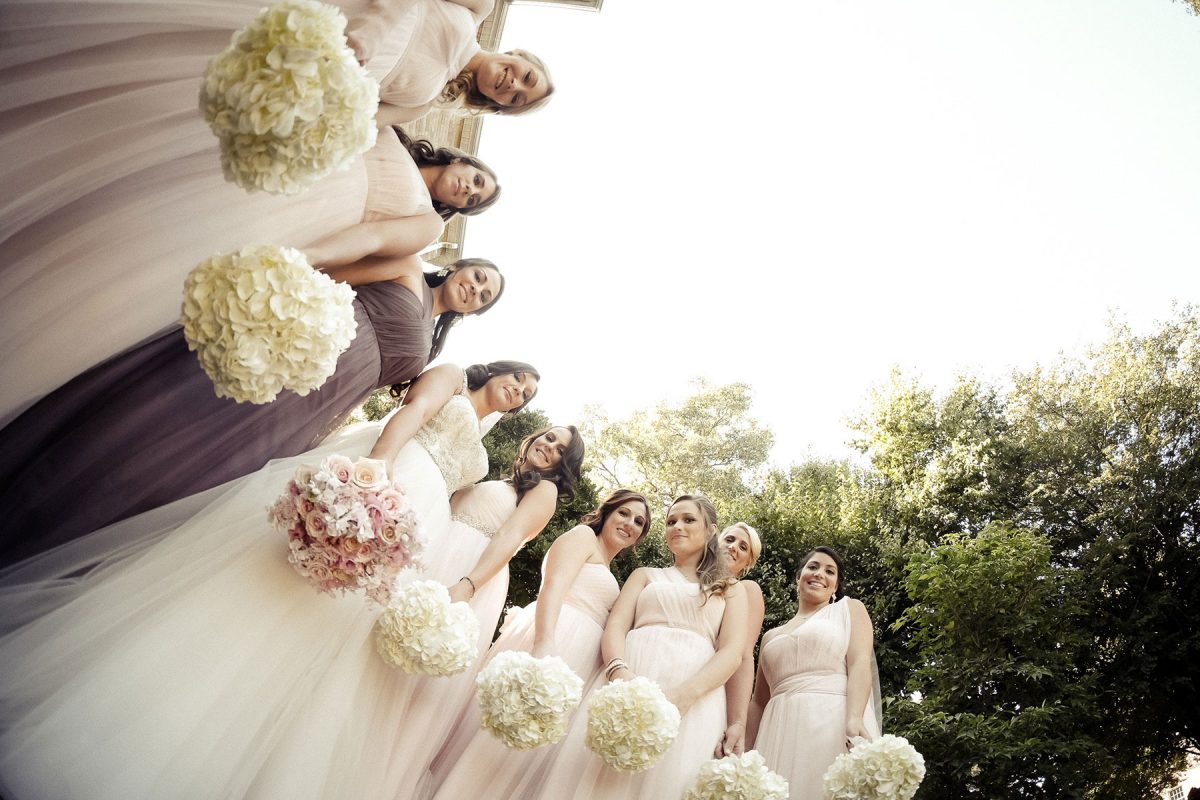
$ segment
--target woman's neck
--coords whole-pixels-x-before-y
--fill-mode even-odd
[[[474,75],[477,75],[480,68],[490,52],[480,49],[468,60],[463,69],[469,71]]]
[[[674,565],[685,577],[699,583],[698,567],[703,551],[680,558],[677,556],[674,561]]]
[[[450,309],[445,302],[446,282],[431,289],[432,301],[431,316],[435,319]]]
[[[821,603],[811,604],[801,601],[796,614],[796,619],[801,619],[809,617],[816,613],[829,603]]]
[[[427,164],[419,167],[420,174],[427,190],[431,193],[434,185],[446,167],[441,165],[431,164]]]
[[[495,410],[486,403],[486,394],[485,387],[481,387],[477,389],[468,389],[466,394],[475,411],[477,418],[481,421]]]

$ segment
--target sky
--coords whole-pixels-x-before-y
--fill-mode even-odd
[[[1113,314],[1143,332],[1171,314],[1172,303],[1200,300],[1200,20],[1169,0],[885,0],[713,3],[690,0],[606,0],[600,12],[534,5],[512,5],[501,46],[528,48],[548,62],[557,91],[548,107],[531,115],[487,120],[479,153],[499,174],[504,194],[495,207],[469,221],[463,255],[496,260],[509,280],[504,299],[486,316],[458,326],[443,357],[458,364],[513,357],[533,362],[544,375],[536,405],[561,424],[577,421],[589,403],[615,417],[688,395],[696,377],[751,385],[755,415],[775,432],[774,463],[850,456],[848,424],[896,366],[940,388],[964,372],[996,380],[1100,341]]]

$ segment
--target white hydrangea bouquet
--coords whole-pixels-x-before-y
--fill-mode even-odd
[[[336,7],[311,0],[283,0],[263,10],[252,22],[234,35],[228,48],[209,61],[200,95],[200,107],[208,124],[220,141],[221,161],[226,179],[247,190],[289,195],[298,193],[335,170],[346,168],[354,157],[373,147],[376,137],[375,116],[379,101],[379,85],[358,63],[345,38],[346,19]]]
[[[393,592],[392,599],[375,624],[376,648],[384,660],[410,674],[449,676],[464,672],[478,657],[479,622],[469,604],[461,602],[452,603],[445,586],[435,581],[425,580],[401,580]]]
[[[181,320],[189,349],[196,352],[201,366],[213,382],[217,395],[240,402],[263,403],[273,401],[280,391],[289,389],[302,396],[322,385],[335,370],[339,355],[347,348],[357,333],[351,288],[312,268],[300,251],[276,246],[251,246],[234,253],[216,255],[195,266],[185,281]]]
[[[581,702],[583,681],[561,658],[554,656],[536,658],[529,653],[520,651],[505,651],[496,655],[476,678],[477,697],[481,713],[481,727],[494,735],[510,748],[521,751],[561,741],[566,733],[569,713]]]
[[[678,735],[681,717],[677,708],[669,702],[657,684],[649,679],[641,676],[626,680],[618,680],[595,691],[589,700],[586,745],[611,767],[623,772],[637,772],[647,769],[659,760]]]
[[[768,768],[762,755],[758,751],[752,750],[740,755],[731,755],[705,762],[701,767],[696,781],[684,796],[684,800],[788,800],[788,781]]]
[[[925,776],[924,758],[905,738],[886,734],[872,741],[857,736],[853,741],[851,750],[838,756],[825,774],[824,783],[827,800],[911,800]]]
[[[356,463],[341,455],[331,455],[318,466],[301,465],[277,501],[269,509],[268,516],[275,529],[287,535],[289,543],[288,560],[305,579],[322,592],[331,593],[361,589],[372,599],[384,605],[389,599],[394,580],[401,569],[418,564],[424,544],[417,517],[400,484],[387,478],[382,461],[362,457]]]

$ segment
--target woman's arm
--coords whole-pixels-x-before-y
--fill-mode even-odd
[[[746,631],[748,616],[746,593],[735,586],[725,595],[725,607],[719,632],[716,652],[695,674],[665,692],[668,700],[677,706],[681,714],[685,714],[696,701],[711,691],[723,685],[733,674],[741,662],[745,647]]]
[[[633,625],[638,600],[642,591],[648,583],[648,574],[645,568],[637,568],[627,579],[614,606],[610,611],[601,639],[601,654],[606,666],[614,659],[623,659],[625,654],[626,638]],[[609,676],[611,680],[632,678],[634,673],[627,667],[622,667]]]
[[[417,254],[440,236],[445,223],[434,211],[430,210],[416,215],[390,219],[361,222],[327,235],[302,249],[313,268],[324,269],[348,265],[370,256],[398,258]]]
[[[446,0],[448,2],[465,7],[471,14],[477,25],[481,24],[493,10],[494,4],[494,0]]]
[[[397,125],[402,125],[424,116],[432,107],[432,102],[418,107],[407,107],[399,106],[386,102],[380,102],[375,117],[376,126],[380,129]]]
[[[375,53],[379,45],[401,19],[411,4],[398,0],[370,0],[360,12],[348,16],[346,30],[347,43],[354,52],[360,64],[365,64]]]
[[[345,266],[326,268],[323,272],[336,281],[356,287],[371,283],[383,281],[399,281],[409,286],[416,296],[421,297],[418,281],[423,281],[423,271],[428,264],[417,255],[400,258],[381,258],[369,257]]]
[[[450,588],[451,601],[468,601],[474,594],[472,587],[480,587],[496,575],[512,558],[521,546],[539,533],[551,519],[557,506],[558,487],[550,480],[542,480],[524,494],[514,511],[491,538],[476,563],[466,574],[465,578]]]
[[[429,421],[462,386],[464,371],[456,365],[448,364],[428,369],[417,377],[405,395],[403,404],[387,422],[368,457],[383,460],[390,476],[395,458],[402,446],[408,442],[422,425]]]
[[[535,613],[533,656],[538,657],[553,654],[556,648],[556,629],[563,601],[587,560],[596,550],[594,530],[585,525],[579,525],[556,539],[547,552],[542,583],[537,599]]]
[[[745,588],[748,610],[747,635],[742,659],[736,670],[725,686],[727,710],[727,726],[724,736],[715,749],[715,756],[719,758],[732,754],[739,755],[743,752],[746,729],[747,711],[754,683],[754,646],[757,641],[765,613],[765,606],[761,589],[754,581],[741,581],[740,585]]]
[[[867,611],[861,601],[851,598],[847,598],[851,620],[851,631],[847,657],[847,672],[848,676],[846,710],[846,729],[847,739],[855,736],[872,737],[863,724],[865,708],[871,693],[872,682],[873,636],[872,624]]]
[[[745,747],[749,749],[754,748],[763,712],[770,699],[771,691],[769,686],[762,673],[761,656],[760,648],[760,661],[757,673],[753,695],[748,711]],[[770,631],[763,639],[764,647],[770,636]]]

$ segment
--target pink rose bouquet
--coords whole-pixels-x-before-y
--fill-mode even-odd
[[[275,529],[289,536],[289,563],[318,590],[329,593],[362,589],[370,598],[385,605],[390,598],[395,577],[402,568],[417,566],[424,543],[418,519],[400,484],[387,478],[383,461],[361,458],[354,462],[340,455],[331,455],[318,466],[300,465],[283,493],[269,509],[269,518]]]

